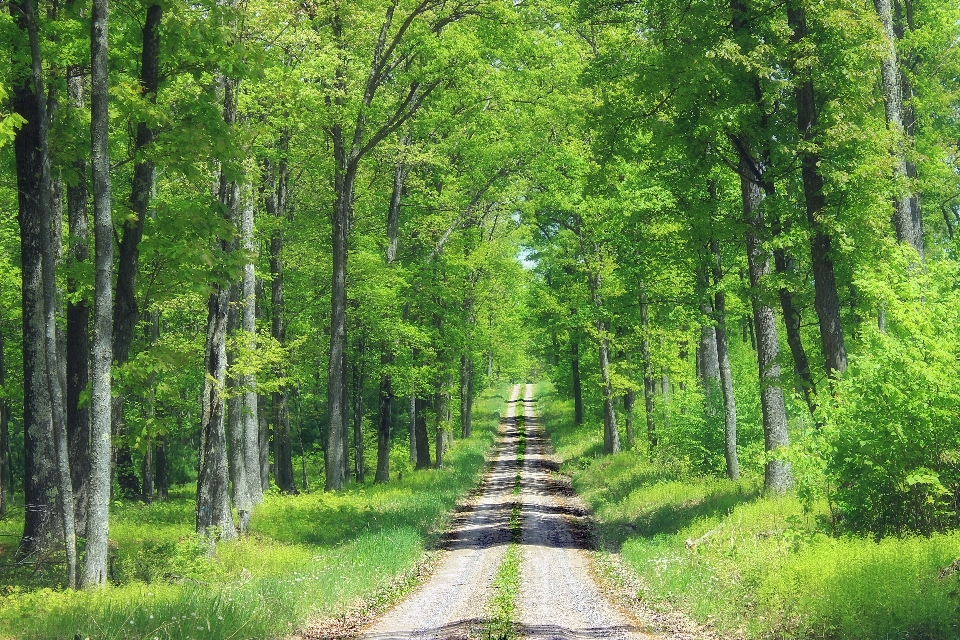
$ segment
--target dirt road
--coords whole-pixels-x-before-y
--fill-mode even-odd
[[[647,638],[629,618],[606,598],[592,578],[584,550],[588,544],[578,522],[582,515],[572,502],[568,491],[550,475],[554,466],[546,455],[546,434],[537,426],[533,408],[532,385],[515,387],[506,411],[506,424],[482,492],[453,532],[448,550],[438,570],[409,597],[366,629],[361,637],[367,640],[441,640],[486,638],[487,620],[494,579],[511,541],[510,514],[519,501],[521,518],[519,583],[511,638],[582,640],[599,638],[632,639]],[[515,417],[518,411],[525,416],[526,451],[520,473],[520,494],[516,496],[518,430]]]

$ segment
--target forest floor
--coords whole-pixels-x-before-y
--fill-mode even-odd
[[[592,638],[638,639],[651,637],[607,595],[594,575],[586,511],[557,471],[558,465],[549,454],[549,439],[536,422],[533,409],[533,386],[516,386],[510,398],[501,437],[484,484],[472,504],[465,508],[448,536],[445,553],[431,577],[402,602],[366,628],[360,636],[366,640],[424,640],[532,638],[578,640]]]

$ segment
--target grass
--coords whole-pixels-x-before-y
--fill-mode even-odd
[[[272,493],[254,513],[250,536],[232,543],[219,543],[214,554],[193,534],[194,494],[188,487],[171,493],[170,501],[151,505],[118,503],[112,508],[111,527],[113,585],[99,592],[80,592],[42,587],[37,581],[0,587],[0,637],[24,638],[187,639],[217,640],[284,637],[312,619],[339,615],[361,602],[370,607],[397,598],[413,581],[428,551],[435,546],[454,504],[479,482],[505,401],[505,389],[486,392],[476,403],[473,438],[455,443],[442,469],[403,473],[403,480],[384,485],[355,485],[339,494],[315,493],[288,497]],[[3,530],[22,527],[22,520],[3,521]],[[11,550],[7,548],[0,560],[8,563]]]
[[[960,558],[960,532],[923,537],[874,539],[831,536],[822,526],[825,504],[807,513],[795,497],[768,498],[761,495],[762,478],[751,476],[739,482],[689,473],[683,467],[649,462],[645,452],[638,451],[600,456],[601,434],[572,427],[572,408],[544,384],[538,390],[541,418],[562,461],[561,470],[573,476],[573,485],[594,511],[596,535],[607,549],[619,551],[625,564],[637,575],[638,597],[653,608],[676,609],[728,636],[754,638],[948,639],[960,637],[960,572],[954,563]]]

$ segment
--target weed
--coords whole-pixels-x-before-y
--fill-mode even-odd
[[[360,598],[371,602],[397,597],[397,584],[409,584],[426,552],[439,541],[440,533],[458,499],[479,482],[487,453],[495,439],[503,391],[498,389],[479,398],[474,415],[474,438],[458,441],[449,454],[444,469],[405,473],[402,480],[383,485],[353,485],[343,493],[320,493],[285,496],[271,493],[254,513],[250,535],[235,542],[218,544],[213,556],[192,532],[195,492],[191,486],[172,490],[169,501],[150,504],[118,503],[112,507],[110,535],[113,547],[111,586],[99,591],[85,592],[40,588],[40,584],[17,582],[0,593],[0,637],[34,638],[187,639],[220,640],[287,636],[311,618],[337,615]],[[17,525],[9,519],[2,524],[11,531]],[[11,551],[3,550],[0,562],[7,562]]]
[[[569,405],[558,400],[548,387],[539,389],[540,415],[561,459],[561,470],[572,475],[574,487],[593,508],[598,536],[606,549],[619,550],[626,565],[636,572],[643,587],[637,595],[651,605],[678,609],[727,633],[756,638],[838,637],[868,640],[894,638],[957,638],[960,632],[960,573],[948,569],[960,554],[960,532],[923,537],[887,538],[877,542],[867,537],[832,537],[819,525],[828,507],[822,501],[805,510],[796,497],[767,498],[760,496],[761,477],[752,474],[739,482],[694,473],[684,465],[651,463],[643,450],[596,458],[599,433],[573,428]]]

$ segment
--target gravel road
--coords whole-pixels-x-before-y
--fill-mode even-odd
[[[516,604],[515,637],[541,640],[636,639],[647,638],[632,620],[606,598],[593,579],[585,551],[589,539],[581,532],[584,513],[574,504],[570,490],[551,476],[556,464],[547,457],[546,436],[537,425],[533,410],[532,384],[525,387],[522,400],[519,385],[515,387],[507,408],[506,424],[493,463],[480,495],[452,533],[446,555],[436,572],[409,597],[366,629],[360,637],[369,640],[426,640],[483,639],[484,617],[492,590],[491,586],[510,541],[509,516],[517,497],[512,493],[516,475],[517,431],[514,416],[519,408],[525,417],[527,445],[521,475],[521,553],[520,586]]]

